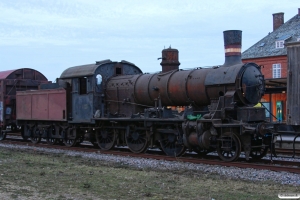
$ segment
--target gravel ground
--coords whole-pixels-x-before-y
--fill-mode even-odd
[[[118,156],[111,155],[98,153],[88,153],[68,150],[64,150],[52,149],[22,145],[23,146],[18,145],[4,144],[0,143],[0,147],[15,149],[23,149],[34,150],[43,152],[65,154],[71,156],[81,156],[90,159],[94,159],[111,162],[119,163],[119,164],[133,167],[138,168],[142,168],[166,170],[193,170],[201,173],[208,173],[217,174],[229,177],[234,179],[238,179],[254,181],[274,181],[281,184],[285,184],[289,185],[300,186],[300,175],[286,172],[275,172],[268,170],[258,170],[250,168],[245,169],[233,167],[226,167],[213,165],[197,164],[185,163],[173,161],[165,161],[159,160],[138,158]]]

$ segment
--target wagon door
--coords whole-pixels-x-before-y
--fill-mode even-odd
[[[93,96],[92,77],[90,76],[88,77],[84,77],[74,78],[72,82],[73,89],[72,94],[72,121],[75,123],[90,123],[92,122],[91,118],[93,118]]]

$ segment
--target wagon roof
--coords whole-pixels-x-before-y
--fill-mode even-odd
[[[43,74],[36,70],[28,68],[21,68],[17,69],[4,71],[0,71],[0,80],[3,79],[8,79],[17,78],[12,74],[21,75],[24,79],[24,73],[28,72],[29,71],[33,71],[35,75],[35,78],[47,81],[47,79]],[[32,79],[31,77],[30,79]]]
[[[17,70],[8,70],[6,71],[1,71],[0,74],[0,79],[6,79],[9,75],[15,71]]]

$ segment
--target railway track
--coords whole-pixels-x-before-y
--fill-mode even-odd
[[[128,150],[123,148],[114,150],[106,151],[94,148],[92,145],[86,144],[81,144],[75,147],[68,147],[61,145],[50,145],[45,142],[43,142],[36,144],[27,141],[23,141],[19,139],[11,138],[5,140],[0,143],[18,145],[22,145],[47,148],[51,149],[68,150],[84,152],[97,153],[115,155],[122,156],[126,156],[151,159],[171,161],[189,162],[190,163],[198,164],[217,165],[229,167],[250,168],[275,171],[279,172],[283,171],[288,172],[300,174],[300,161],[275,160],[263,159],[254,161],[254,160],[247,161],[243,158],[239,158],[237,162],[225,162],[220,160],[217,156],[209,155],[201,158],[196,154],[188,154],[188,153],[181,157],[172,157],[164,155],[158,151],[148,150],[146,153],[142,154],[133,153]]]
[[[277,153],[275,154],[281,154],[288,155],[296,157],[300,157],[300,151],[299,149],[295,149],[295,152],[293,152],[293,149],[281,148],[277,148],[275,152]]]

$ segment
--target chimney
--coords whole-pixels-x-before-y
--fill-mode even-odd
[[[225,56],[225,62],[223,66],[224,67],[228,67],[236,64],[240,64],[242,63],[241,56],[241,45],[242,35],[242,31],[238,30],[229,30],[223,32],[224,38]]]
[[[300,17],[300,8],[298,8],[298,17]]]
[[[284,13],[282,12],[278,13],[274,13],[273,16],[273,31],[274,31],[278,28],[283,24],[284,24]]]
[[[178,55],[179,53],[177,49],[173,49],[170,47],[167,49],[162,50],[162,62],[160,64],[162,67],[162,72],[166,72],[174,70],[178,70],[179,68],[180,62],[179,64]]]

